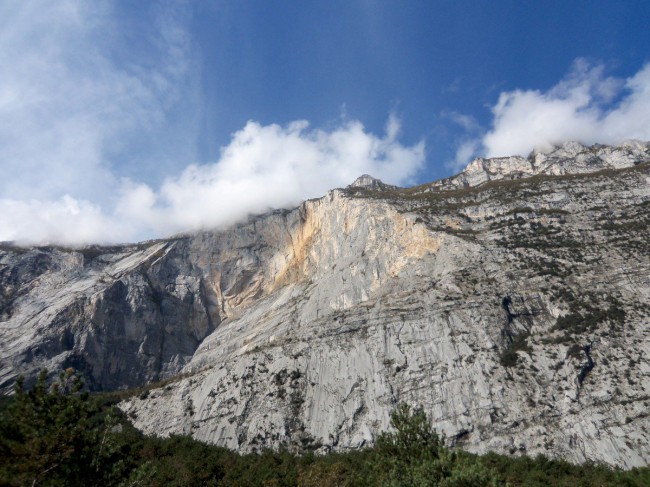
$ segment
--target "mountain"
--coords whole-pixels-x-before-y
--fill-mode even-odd
[[[576,462],[598,461],[622,467],[650,464],[650,143],[630,142],[616,147],[567,143],[550,152],[521,157],[476,159],[458,176],[412,188],[397,188],[365,175],[351,185],[289,210],[277,210],[226,229],[125,246],[70,249],[53,247],[21,248],[5,243],[0,251],[0,385],[7,393],[19,373],[32,378],[39,368],[75,367],[83,372],[93,390],[110,390],[166,381],[120,404],[137,427],[150,434],[186,433],[196,438],[243,451],[282,446],[297,450],[344,450],[372,443],[378,431],[387,429],[390,412],[401,402],[421,406],[453,443],[473,452],[539,453]]]

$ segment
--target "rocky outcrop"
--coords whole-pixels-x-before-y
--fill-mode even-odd
[[[567,145],[550,154],[533,155],[535,169],[520,178],[514,171],[525,174],[523,162],[485,161],[473,164],[454,180],[410,189],[380,187],[370,178],[287,211],[276,211],[225,230],[113,249],[4,249],[0,255],[1,285],[0,364],[6,388],[16,376],[44,365],[81,364],[97,389],[142,384],[182,372],[175,380],[121,404],[137,427],[150,434],[186,433],[203,440],[246,451],[269,447],[324,451],[356,448],[373,442],[376,434],[388,427],[389,414],[400,401],[423,406],[438,428],[458,445],[475,452],[540,453],[577,462],[592,460],[625,467],[649,463],[650,349],[650,182],[649,145],[637,144],[616,148]],[[601,163],[587,158],[590,150]]]
[[[650,156],[650,151],[647,143],[631,140],[619,146],[610,146],[600,145],[586,146],[577,142],[568,142],[547,153],[533,152],[526,158],[519,156],[491,158],[491,159],[478,158],[474,160],[459,174],[453,177],[434,182],[427,186],[429,190],[454,189],[479,185],[491,181],[520,179],[538,175],[558,175],[590,173],[606,169],[619,169],[632,166],[648,160]]]
[[[92,389],[113,389],[139,385],[176,373],[192,356],[198,345],[219,324],[219,313],[211,307],[211,291],[186,260],[177,242],[169,241],[114,248],[89,248],[78,251],[54,248],[14,249],[5,248],[0,254],[0,277],[2,284],[0,339],[0,384],[7,391],[19,373],[31,378],[42,367],[55,371],[70,366],[82,371]]]
[[[358,178],[352,183],[349,186],[349,188],[361,188],[375,190],[379,191],[392,189],[393,190],[398,188],[396,186],[388,185],[384,183],[380,180],[369,175],[365,174]]]

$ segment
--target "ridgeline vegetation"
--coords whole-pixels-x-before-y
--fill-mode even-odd
[[[269,487],[292,486],[314,487],[341,486],[448,486],[467,487],[490,486],[650,486],[650,468],[623,471],[593,464],[579,466],[543,457],[510,457],[494,454],[479,456],[447,447],[445,438],[436,433],[423,411],[401,404],[391,416],[392,431],[380,434],[374,447],[351,452],[322,455],[307,454],[297,455],[286,451],[239,454],[224,448],[208,445],[186,436],[174,436],[167,438],[148,437],[135,430],[115,405],[119,398],[116,394],[89,394],[84,391],[82,378],[71,369],[66,369],[53,384],[47,384],[47,371],[42,371],[34,387],[27,391],[22,380],[17,381],[15,395],[0,400],[0,486],[260,486]]]

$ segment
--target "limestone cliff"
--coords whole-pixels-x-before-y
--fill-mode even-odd
[[[223,230],[124,247],[79,249],[19,249],[6,246],[0,253],[0,378],[6,391],[19,373],[29,374],[39,368],[72,365],[83,370],[97,389],[133,386],[184,373],[167,384],[121,404],[139,429],[152,434],[187,433],[204,440],[246,451],[269,446],[322,451],[355,448],[372,442],[377,432],[387,428],[390,411],[400,402],[422,405],[440,430],[462,447],[474,451],[542,453],[575,461],[594,460],[627,467],[650,463],[650,339],[650,145],[636,142],[614,147],[567,144],[548,154],[476,161],[454,178],[410,189],[395,188],[365,176],[346,189],[338,189],[291,210],[276,211]]]

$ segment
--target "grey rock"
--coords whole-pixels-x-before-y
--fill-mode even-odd
[[[547,153],[532,153],[526,158],[520,156],[502,157],[489,159],[479,158],[474,160],[459,174],[453,177],[434,182],[429,185],[429,190],[452,189],[479,185],[491,181],[520,179],[538,175],[559,175],[589,173],[607,169],[618,169],[633,166],[649,159],[650,155],[647,143],[632,140],[615,147],[600,145],[586,146],[577,142],[568,142]]]
[[[543,454],[576,462],[592,460],[626,468],[650,463],[650,339],[650,145],[636,142],[614,147],[567,144],[547,154],[475,161],[457,177],[412,189],[378,187],[370,178],[290,210],[274,211],[221,231],[208,231],[171,240],[94,251],[50,249],[19,250],[6,245],[0,256],[0,376],[7,391],[18,373],[31,373],[42,366],[81,365],[97,388],[128,387],[166,378],[168,383],[120,404],[140,429],[149,434],[185,433],[206,441],[244,451],[283,446],[294,450],[339,451],[372,444],[378,432],[388,428],[390,411],[401,402],[422,406],[434,423],[456,445],[475,452]]]
[[[385,184],[380,180],[369,175],[365,174],[358,178],[352,183],[349,186],[349,188],[362,188],[376,190],[396,189],[398,187]]]
[[[32,378],[38,369],[46,367],[53,372],[70,366],[82,371],[92,389],[113,389],[140,385],[176,373],[192,356],[199,343],[215,328],[220,315],[208,311],[210,296],[200,276],[194,272],[175,242],[152,242],[139,245],[102,249],[97,247],[78,250],[51,248],[40,248],[16,250],[8,248],[0,252],[0,277],[2,281],[2,299],[0,303],[0,383],[7,392],[19,373]]]

